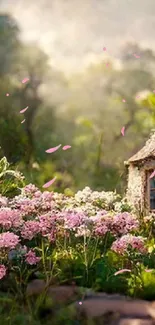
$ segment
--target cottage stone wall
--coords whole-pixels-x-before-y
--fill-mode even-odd
[[[128,173],[128,179],[127,198],[128,202],[137,209],[141,212],[146,213],[149,211],[149,207],[148,188],[148,171],[152,169],[153,170],[155,170],[155,160],[153,159],[148,159],[138,164],[140,165],[136,166],[134,164],[130,164],[129,166]]]
[[[143,184],[144,170],[140,168],[133,165],[130,165],[128,171],[128,182],[127,195],[127,199],[129,203],[137,209],[141,211],[143,210],[144,203],[142,198],[143,196]]]

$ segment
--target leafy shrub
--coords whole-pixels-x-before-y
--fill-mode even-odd
[[[3,157],[0,161],[0,193],[3,195],[7,196],[12,197],[15,195],[20,193],[20,188],[24,186],[24,177],[17,171],[11,170],[9,169],[10,165],[7,161],[6,157]]]

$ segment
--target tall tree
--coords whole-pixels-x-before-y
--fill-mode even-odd
[[[11,16],[7,14],[3,15],[1,13],[0,18],[0,78],[10,72],[13,66],[14,61],[16,60],[17,54],[18,49],[20,44],[19,37],[19,29],[17,25],[15,20]]]
[[[24,108],[28,106],[29,107],[25,114],[25,130],[27,135],[28,141],[28,146],[26,152],[25,160],[28,167],[33,157],[34,149],[33,123],[37,112],[43,103],[42,99],[40,95],[40,86],[44,83],[47,76],[47,73],[50,67],[48,65],[48,58],[44,52],[41,49],[34,45],[26,45],[28,46],[23,45],[20,50],[19,54],[19,58],[16,75],[17,75],[20,82],[19,86],[17,90],[16,95],[19,101],[19,105],[20,109]],[[28,78],[28,82],[24,84],[20,83],[24,78]]]

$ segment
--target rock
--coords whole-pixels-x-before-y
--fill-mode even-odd
[[[75,311],[75,315],[77,315],[77,319],[82,318],[90,320],[91,319],[99,319],[95,324],[120,325],[155,325],[155,302],[150,302],[142,300],[134,300],[129,297],[122,296],[118,295],[110,295],[103,293],[95,293],[89,289],[83,288],[78,287],[74,285],[70,286],[56,286],[50,285],[47,289],[45,281],[41,280],[33,280],[28,284],[26,294],[27,292],[27,296],[37,296],[45,292],[47,293],[47,297],[49,297],[52,301],[51,308],[54,303],[54,311],[58,308],[69,304],[68,308]],[[101,320],[104,319],[104,322]]]
[[[152,302],[149,306],[149,313],[152,318],[155,319],[155,302]]]
[[[119,313],[122,315],[129,315],[129,312],[132,316],[141,317],[148,317],[150,314],[149,306],[150,308],[150,303],[146,301],[137,300],[127,301],[111,300],[99,299],[96,298],[92,299],[84,300],[80,306],[78,302],[74,303],[75,307],[76,308],[78,313],[82,313],[86,315],[88,319],[89,318],[92,318],[101,316],[109,312]]]
[[[32,281],[28,284],[26,291],[27,296],[40,295],[45,289],[45,281],[43,280],[36,279]]]
[[[80,288],[76,286],[49,286],[47,289],[47,296],[53,300],[53,302],[57,304],[58,303],[62,304],[63,303],[69,303],[70,301],[74,301],[79,298],[78,297],[80,293]],[[46,288],[46,284],[45,281],[41,280],[33,280],[28,284],[26,292],[27,296],[32,296],[39,295],[45,292]]]
[[[55,303],[67,303],[72,300],[73,301],[77,299],[78,293],[78,287],[66,286],[61,286],[57,287],[49,287],[47,294],[53,299]]]
[[[149,319],[131,318],[133,317],[127,319],[127,318],[122,319],[124,318],[120,319],[120,320],[118,324],[119,325],[154,325],[154,324],[153,320]]]
[[[96,293],[87,289],[85,295],[86,298],[93,299],[95,298],[105,300],[105,299],[108,300],[120,300],[118,301],[123,300],[130,301],[133,299],[130,297],[117,294],[108,294],[100,292],[96,292]]]

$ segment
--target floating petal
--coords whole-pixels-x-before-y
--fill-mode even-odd
[[[29,78],[24,78],[22,81],[23,84],[29,81]]]
[[[43,188],[47,188],[53,184],[55,182],[56,178],[55,176],[54,178],[45,184],[44,183]]]
[[[131,272],[131,270],[129,269],[122,269],[114,273],[115,276],[119,274],[121,274],[127,272]]]
[[[121,133],[124,137],[125,130],[125,127],[122,127],[121,132]]]
[[[49,149],[44,152],[48,153],[52,153],[56,151],[60,148],[61,144],[57,146]]]
[[[66,145],[61,149],[66,150],[70,148],[72,147],[70,145]]]
[[[28,105],[27,107],[21,110],[20,112],[21,114],[25,112],[26,112],[29,107]]]

